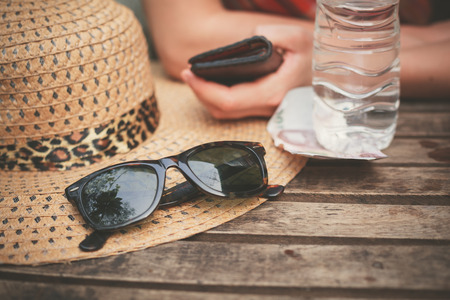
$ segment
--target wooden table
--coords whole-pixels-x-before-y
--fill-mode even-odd
[[[401,105],[397,134],[393,144],[385,151],[390,158],[372,162],[310,160],[305,168],[287,187],[285,194],[226,224],[188,239],[132,253],[112,257],[36,267],[0,266],[0,299],[46,298],[63,299],[244,299],[354,298],[450,299],[450,100],[405,101]]]

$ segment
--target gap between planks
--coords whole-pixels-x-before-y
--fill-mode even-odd
[[[195,292],[204,293],[213,293],[225,295],[242,295],[286,296],[324,298],[333,297],[357,298],[360,299],[364,298],[371,299],[378,298],[401,299],[446,299],[450,292],[446,290],[419,290],[403,289],[381,288],[330,288],[324,287],[320,288],[265,286],[256,286],[234,285],[230,286],[226,285],[205,285],[200,283],[188,284],[180,284],[153,282],[145,282],[99,279],[89,279],[42,275],[18,274],[0,271],[0,286],[10,282],[25,282],[29,285],[35,283],[50,283],[51,285],[46,289],[55,290],[61,285],[79,286],[76,288],[91,289],[90,293],[100,288],[129,289],[136,290],[136,289],[157,291],[186,292],[185,297],[189,297],[189,293]]]
[[[418,194],[412,195],[386,194],[340,194],[326,193],[322,194],[315,192],[307,193],[309,192],[298,192],[294,189],[287,189],[284,194],[274,199],[267,200],[270,202],[287,202],[322,203],[345,204],[370,204],[393,205],[445,206],[450,206],[450,195],[422,195]]]
[[[347,237],[335,237],[313,236],[299,236],[277,235],[242,234],[230,233],[204,232],[185,239],[185,241],[197,242],[220,243],[233,243],[256,244],[292,245],[323,245],[350,246],[354,245],[373,246],[381,246],[385,245],[396,246],[446,246],[450,245],[450,240],[424,239],[381,238],[369,238]]]

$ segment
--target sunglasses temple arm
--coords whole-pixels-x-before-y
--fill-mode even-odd
[[[163,193],[159,207],[165,207],[179,204],[186,201],[190,200],[198,195],[203,194],[199,190],[187,181],[185,181],[175,186],[165,190]]]
[[[160,207],[165,207],[169,206],[176,205],[189,200],[201,194],[202,194],[199,190],[187,181],[184,182],[166,190],[164,192],[161,198]],[[284,192],[284,186],[280,185],[269,185],[262,193],[257,196],[267,198],[273,198],[278,196]]]

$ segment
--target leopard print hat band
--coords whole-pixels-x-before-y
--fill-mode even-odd
[[[0,170],[41,170],[68,169],[93,163],[107,156],[128,152],[150,136],[158,124],[158,111],[154,94],[147,45],[140,25],[131,11],[111,1],[92,0],[44,2],[9,1],[0,10]]]

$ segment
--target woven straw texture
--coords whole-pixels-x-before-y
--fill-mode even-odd
[[[216,197],[202,196],[174,207],[158,210],[151,216],[139,223],[115,232],[100,251],[83,253],[77,246],[92,230],[87,226],[76,208],[72,206],[64,196],[64,188],[86,175],[103,167],[123,161],[142,159],[156,159],[175,154],[202,143],[224,140],[260,141],[266,148],[266,159],[269,175],[269,184],[287,184],[304,166],[306,159],[299,156],[294,156],[275,147],[266,129],[267,120],[257,118],[237,121],[219,121],[212,118],[199,102],[186,84],[169,80],[157,63],[152,66],[153,80],[148,63],[125,49],[133,49],[133,53],[146,52],[146,45],[140,45],[132,34],[125,39],[126,32],[140,30],[128,13],[122,13],[124,8],[107,1],[80,1],[55,1],[50,3],[59,5],[59,9],[46,9],[47,15],[31,22],[29,10],[40,9],[40,1],[23,3],[21,13],[17,14],[17,7],[8,11],[10,7],[6,5],[0,18],[3,57],[17,57],[16,70],[10,60],[5,64],[0,64],[1,84],[0,91],[9,97],[12,87],[14,100],[5,101],[3,96],[0,105],[0,116],[6,125],[0,129],[4,144],[17,143],[39,137],[69,134],[79,129],[91,128],[106,121],[119,121],[123,114],[153,95],[154,89],[161,117],[159,124],[153,135],[143,139],[139,145],[78,168],[54,171],[21,171],[16,169],[0,171],[0,264],[20,264],[31,265],[71,261],[113,255],[138,250],[188,237],[212,228],[239,216],[263,203],[265,199],[254,197],[230,200]],[[82,54],[85,63],[87,53],[123,53],[115,55],[105,54],[108,62],[104,74],[113,69],[109,79],[99,79],[98,103],[111,104],[106,91],[112,91],[123,84],[129,86],[116,99],[120,102],[109,106],[119,108],[107,110],[103,107],[94,115],[96,105],[74,109],[79,106],[78,97],[83,97],[83,83],[76,77],[86,73],[80,73],[80,64],[73,58],[82,53],[75,50],[67,54],[67,47],[75,43],[81,48],[88,47]],[[78,93],[72,98],[67,90],[68,85],[60,81],[60,91],[54,88],[61,76],[68,79],[65,70],[52,74],[57,67],[47,64],[50,57],[70,70],[70,81],[80,88],[71,88],[71,93]],[[82,63],[84,72],[93,72],[84,83],[87,90],[98,89],[94,78],[100,78],[102,73],[95,75],[104,59],[97,59],[95,65]],[[59,33],[52,27],[41,26],[48,20],[56,24],[69,17],[63,14],[80,16],[76,24],[65,24]],[[100,21],[109,25],[104,27],[88,29],[80,39],[74,34],[61,34],[81,26],[88,26]],[[168,170],[166,183],[168,187],[184,180],[178,171]],[[31,70],[35,67],[41,75],[24,77],[17,70],[26,70],[29,61]],[[71,5],[78,7],[90,6],[89,11],[96,11],[96,19],[88,22],[90,14],[82,15],[88,9],[77,9]],[[61,46],[59,53],[45,53],[47,44],[53,41],[59,46],[47,47],[52,50]],[[5,37],[11,37],[17,47],[6,47]],[[94,41],[101,41],[107,29],[111,32],[103,42],[94,43],[91,39],[94,34]],[[124,33],[117,36],[118,43],[110,42],[116,31]],[[120,43],[119,38],[132,44],[127,46]],[[58,114],[49,113],[49,107],[53,107]],[[64,108],[69,100],[70,113]],[[120,66],[129,70],[120,74]],[[22,53],[28,53],[23,60],[19,59]],[[46,93],[47,81],[52,88]],[[58,126],[48,126],[53,120]],[[42,65],[39,57],[45,57]],[[139,59],[134,63],[128,63],[134,59]],[[18,28],[28,28],[21,32]],[[118,78],[112,78],[114,72]]]
[[[2,102],[0,106],[0,116],[5,122],[0,128],[0,134],[3,144],[11,144],[11,139],[16,140],[51,135],[67,133],[71,131],[101,124],[105,120],[117,117],[121,112],[129,110],[145,97],[149,97],[148,90],[142,86],[134,88],[132,84],[149,82],[151,75],[147,72],[148,68],[139,61],[147,52],[146,40],[134,32],[142,31],[139,24],[132,16],[132,12],[119,5],[110,5],[111,1],[81,1],[54,1],[50,7],[46,7],[44,12],[37,6],[42,2],[34,1],[35,5],[24,3],[20,7],[14,2],[5,8],[1,17],[1,56],[9,58],[7,63],[0,66],[2,77],[1,86],[9,89],[8,93],[2,93]],[[144,78],[139,80],[132,77],[137,75]],[[110,102],[102,98],[116,99]],[[23,76],[27,71],[29,76]]]
[[[50,1],[42,2],[8,1],[0,6],[0,169],[41,170],[66,169],[87,165],[119,153],[126,153],[146,139],[157,126],[158,118],[146,42],[139,23],[130,10],[111,1],[89,0],[72,1]]]

